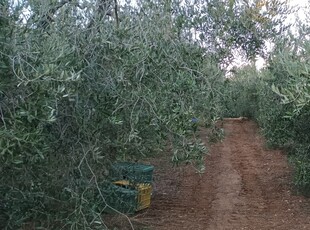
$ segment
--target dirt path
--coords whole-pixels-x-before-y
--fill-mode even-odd
[[[279,151],[265,149],[263,140],[258,134],[258,127],[252,121],[224,121],[225,138],[223,142],[213,145],[210,150],[211,155],[206,158],[206,172],[200,177],[191,166],[180,168],[174,168],[167,163],[167,159],[157,159],[154,163],[156,167],[154,194],[151,208],[133,217],[134,221],[148,225],[153,229],[188,229],[219,230],[223,229],[232,230],[278,229],[289,230],[310,229],[310,199],[296,195],[291,185],[291,169],[288,165],[286,157]],[[205,130],[201,131],[202,138],[206,141]]]

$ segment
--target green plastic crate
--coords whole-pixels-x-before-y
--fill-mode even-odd
[[[123,162],[119,162],[112,165],[111,174],[113,180],[128,180],[137,183],[152,183],[153,177],[154,166],[139,163]]]
[[[119,180],[121,181],[117,181],[113,182],[113,184],[127,188],[133,188],[138,192],[137,201],[136,211],[140,211],[141,210],[149,207],[151,202],[152,187],[151,184],[142,183],[138,183],[132,184],[128,181],[126,180]]]
[[[131,214],[135,212],[137,208],[138,204],[138,191],[132,187],[128,186],[121,186],[111,183],[105,185],[103,192],[105,199],[106,203],[111,207],[104,211],[110,212],[114,212],[116,210],[123,213]]]

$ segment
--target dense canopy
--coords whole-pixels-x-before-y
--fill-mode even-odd
[[[258,121],[270,144],[280,147],[288,147],[294,157],[297,169],[296,184],[308,189],[310,178],[310,166],[307,129],[309,108],[309,36],[309,26],[305,23],[299,25],[299,34],[290,34],[290,27],[282,22],[292,10],[285,1],[241,0],[193,0],[179,1],[139,0],[134,2],[111,0],[3,0],[0,4],[0,209],[0,228],[15,229],[28,222],[37,222],[43,227],[51,229],[105,229],[105,224],[101,217],[107,206],[101,192],[101,185],[109,179],[109,169],[112,163],[119,160],[136,161],[164,153],[169,154],[176,165],[184,163],[191,163],[201,172],[205,170],[204,157],[208,151],[196,134],[196,122],[211,129],[209,140],[217,140],[223,133],[216,125],[217,121],[225,116],[248,116]],[[228,74],[227,67],[232,65],[236,52],[251,63]],[[266,68],[258,72],[253,64],[259,55],[267,61]],[[274,47],[273,51],[265,48],[270,42]]]

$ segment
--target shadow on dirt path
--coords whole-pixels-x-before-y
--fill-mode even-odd
[[[310,229],[310,200],[295,194],[291,184],[292,174],[285,155],[276,150],[267,150],[264,146],[264,141],[258,133],[258,128],[253,121],[224,120],[225,140],[210,147],[210,155],[206,157],[206,172],[202,175],[197,174],[193,167],[189,166],[177,168],[172,167],[168,159],[162,158],[151,162],[156,166],[154,192],[151,208],[136,215],[133,220],[146,226],[152,226],[145,229],[174,229],[233,230],[262,230],[279,229],[288,230]],[[207,142],[205,130],[201,130],[200,134],[203,140]]]

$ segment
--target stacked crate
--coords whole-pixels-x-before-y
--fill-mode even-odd
[[[112,165],[111,173],[112,187],[113,191],[109,191],[113,194],[109,200],[108,204],[119,211],[126,213],[132,213],[149,207],[151,202],[152,184],[154,166],[138,163],[120,162]]]

